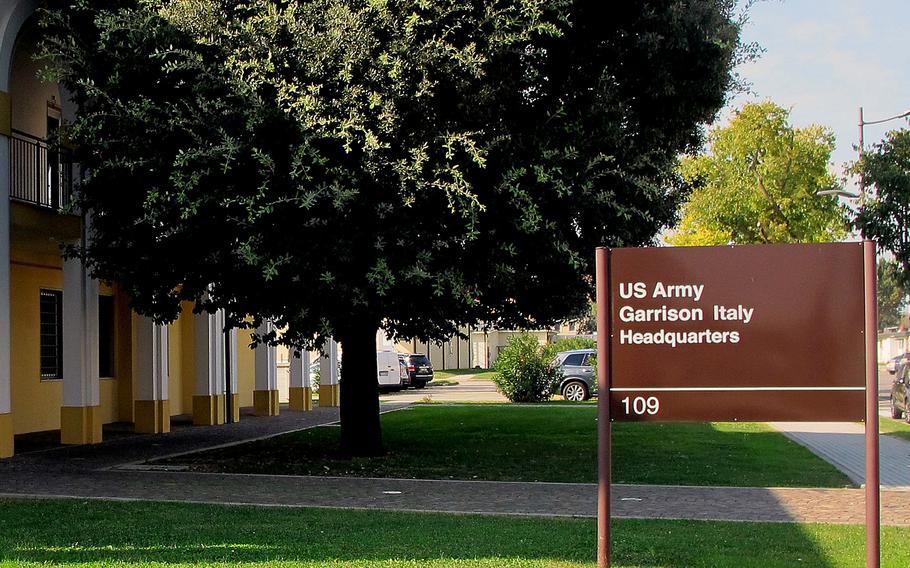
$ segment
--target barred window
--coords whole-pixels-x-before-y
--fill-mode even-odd
[[[39,322],[40,334],[40,379],[62,379],[62,292],[57,290],[42,290],[40,292]]]

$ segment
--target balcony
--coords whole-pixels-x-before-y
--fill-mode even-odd
[[[54,210],[58,210],[69,205],[73,186],[73,167],[70,151],[65,149],[53,150],[49,148],[47,141],[13,129],[10,141],[10,195],[11,199]]]

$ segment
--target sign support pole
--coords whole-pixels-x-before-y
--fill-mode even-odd
[[[597,525],[597,568],[609,568],[611,551],[611,472],[612,466],[611,441],[610,395],[612,362],[610,352],[612,341],[610,296],[611,292],[610,271],[610,249],[601,247],[596,249],[596,272],[595,276],[597,323],[597,368],[598,400],[597,426],[598,436],[598,502]]]
[[[866,390],[865,450],[866,460],[865,483],[866,521],[866,568],[880,568],[880,476],[878,390],[877,341],[876,255],[874,242],[866,239],[863,243],[865,294],[865,356]]]

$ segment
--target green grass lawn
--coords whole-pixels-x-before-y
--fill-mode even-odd
[[[594,568],[596,525],[593,519],[553,519],[292,508],[266,508],[157,503],[133,503],[69,500],[26,501],[0,500],[0,567],[30,568],[77,565],[82,568],[220,567],[229,568],[252,566],[275,568],[355,567],[362,568],[468,567],[499,568]],[[614,564],[615,568],[779,568],[801,566],[816,568],[859,568],[864,565],[863,526],[850,526],[645,520],[617,520],[613,527]],[[910,529],[885,527],[882,534],[883,568],[906,568],[910,563]]]
[[[188,463],[196,470],[283,474],[332,475],[414,478],[584,482],[596,482],[596,408],[590,405],[529,407],[517,405],[438,406],[424,405],[382,415],[385,457],[349,459],[338,455],[339,427],[321,427],[246,444],[174,458],[170,463]],[[837,487],[849,485],[848,478],[798,444],[760,424],[616,423],[613,438],[615,483],[745,486],[786,486]]]
[[[910,425],[903,421],[895,420],[881,416],[880,417],[879,429],[880,433],[898,437],[910,441]]]
[[[473,376],[469,378],[476,378],[492,380],[495,372],[487,370],[477,369],[446,369],[434,371],[434,379],[447,379],[455,377],[460,377]]]

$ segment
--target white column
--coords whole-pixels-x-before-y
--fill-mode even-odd
[[[300,411],[312,410],[312,383],[310,375],[310,358],[308,350],[291,349],[289,353],[289,406],[291,410]]]
[[[290,377],[290,387],[307,388],[311,388],[312,384],[310,373],[310,367],[311,363],[309,351],[305,350],[292,349],[290,352],[289,369]]]
[[[338,363],[337,343],[333,338],[329,338],[323,346],[324,353],[320,358],[320,384],[333,385],[338,385]]]
[[[61,441],[66,444],[96,443],[101,441],[100,392],[98,350],[98,286],[96,281],[92,280],[81,261],[77,259],[66,259],[64,263],[63,320],[63,405],[61,411]]]
[[[236,328],[231,328],[228,341],[230,372],[231,392],[237,395],[238,391],[238,336]]]
[[[337,343],[333,338],[329,338],[323,346],[323,354],[320,359],[320,376],[319,403],[320,407],[335,407],[340,405],[340,395],[338,370]]]
[[[225,363],[223,326],[224,322],[223,313],[209,314],[204,313],[195,315],[194,323],[195,327],[195,385],[193,401],[193,424],[205,425],[220,424],[224,423]]]
[[[231,405],[232,419],[233,422],[238,422],[240,418],[238,383],[238,358],[237,330],[232,327],[228,333],[226,349],[228,349],[227,360],[229,366],[227,370],[230,380]],[[222,323],[224,320],[224,311],[219,311]]]
[[[260,343],[255,349],[254,407],[256,415],[265,416],[277,415],[279,410],[278,403],[277,370],[277,350],[275,346],[264,343]],[[265,335],[274,331],[274,326],[269,322],[264,322],[256,332],[261,335]]]
[[[134,422],[136,431],[144,433],[162,433],[170,431],[170,418],[168,384],[168,326],[155,324],[153,320],[145,317],[139,317],[136,324],[137,354],[136,400],[134,406]]]
[[[10,327],[11,323],[10,300],[10,158],[9,138],[5,135],[0,134],[0,458],[8,457],[13,454],[13,433],[11,401]],[[4,109],[0,107],[0,114],[5,113]]]
[[[1,0],[0,5],[0,458],[12,457],[14,449],[14,433],[11,400],[11,370],[10,241],[10,150],[9,139],[12,122],[12,112],[10,92],[11,67],[16,39],[23,24],[37,8],[37,0]]]

